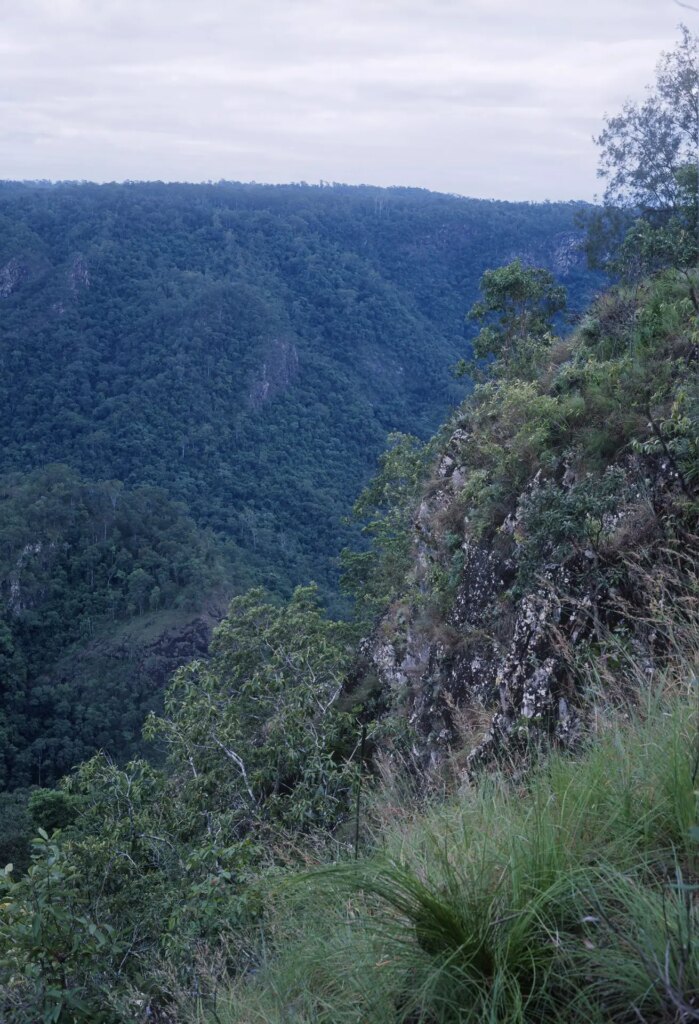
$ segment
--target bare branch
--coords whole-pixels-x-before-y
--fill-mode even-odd
[[[244,781],[245,787],[249,795],[252,802],[255,804],[256,800],[249,783],[247,774],[243,760],[237,753],[230,748],[226,747],[218,738],[214,737],[214,743],[225,753],[227,757],[233,761],[240,771]]]

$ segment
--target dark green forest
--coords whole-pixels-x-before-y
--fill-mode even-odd
[[[28,474],[4,476],[0,493],[0,568],[4,609],[0,621],[0,670],[2,674],[0,781],[4,784],[23,785],[53,781],[100,746],[118,756],[138,743],[144,716],[158,702],[156,665],[151,666],[151,685],[128,662],[121,677],[112,667],[105,681],[103,665],[92,666],[87,655],[106,632],[114,639],[135,618],[158,623],[161,630],[180,614],[198,609],[203,596],[221,586],[226,575],[213,534],[197,528],[180,505],[173,503],[161,489],[143,486],[126,492],[120,482],[87,483],[66,467],[54,465]],[[69,648],[81,650],[83,658],[62,663],[62,657]]]
[[[48,784],[99,746],[118,756],[138,748],[142,715],[157,704],[169,671],[205,644],[202,615],[208,628],[231,594],[260,583],[280,597],[313,578],[333,611],[347,613],[347,602],[338,592],[339,552],[358,538],[347,517],[391,431],[406,430],[425,439],[468,388],[449,368],[468,352],[471,325],[464,319],[483,269],[517,258],[549,267],[568,288],[572,312],[581,308],[602,279],[586,268],[577,220],[585,205],[484,202],[408,189],[306,186],[31,183],[0,183],[0,572],[2,655],[6,673],[0,704],[5,739],[2,770],[5,785]]]
[[[515,204],[479,202],[414,190],[298,186],[125,184],[39,186],[8,183],[0,187],[1,471],[34,469],[53,462],[65,463],[90,480],[119,479],[127,486],[156,485],[187,504],[196,521],[228,536],[239,551],[236,572],[242,584],[252,577],[281,592],[312,577],[328,589],[336,578],[333,562],[348,536],[341,521],[374,465],[388,432],[403,429],[427,437],[464,392],[450,377],[449,366],[463,354],[468,332],[464,320],[483,270],[519,258],[557,270],[571,292],[573,308],[581,307],[599,281],[586,270],[574,222],[582,204]]]
[[[11,863],[0,876],[0,1007],[12,1023],[288,1024],[290,1006],[301,1024],[478,1024],[486,1018],[498,1024],[633,1024],[636,1005],[651,1024],[696,1020],[698,915],[697,716],[699,409],[696,368],[699,334],[688,282],[676,267],[602,295],[570,336],[554,335],[550,315],[561,296],[553,276],[515,264],[484,274],[475,319],[488,307],[497,315],[478,335],[494,356],[480,382],[428,443],[398,434],[356,506],[374,540],[368,552],[347,560],[352,586],[372,615],[354,622],[328,618],[313,587],[300,587],[284,602],[257,587],[233,599],[205,654],[179,669],[143,730],[149,753],[121,763],[102,751],[76,767],[57,786],[5,794],[2,854]],[[32,498],[58,484],[49,506],[58,525],[76,507],[95,535],[75,560],[98,580],[92,601],[115,603],[114,615],[135,615],[149,588],[137,569],[107,587],[113,561],[102,539],[141,532],[136,553],[172,601],[167,543],[194,529],[158,492],[136,490],[113,517],[110,485],[87,487],[61,469],[22,485]],[[216,567],[201,546],[179,568],[195,590]],[[146,502],[154,533],[136,528]],[[15,507],[31,508],[21,488]]]

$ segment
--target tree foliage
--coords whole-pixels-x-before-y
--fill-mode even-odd
[[[681,25],[681,38],[673,51],[663,54],[657,66],[655,85],[642,103],[628,101],[618,115],[609,118],[596,141],[600,149],[599,177],[606,179],[605,212],[591,216],[588,248],[593,262],[607,262],[611,269],[626,279],[637,279],[668,266],[683,270],[695,310],[699,311],[699,298],[689,270],[696,267],[699,254],[699,54],[699,38]]]
[[[473,305],[468,314],[468,318],[484,325],[472,343],[474,355],[481,360],[494,356],[496,372],[521,373],[532,372],[531,361],[551,339],[554,325],[554,317],[566,307],[566,291],[548,270],[539,267],[529,268],[517,260],[498,269],[486,271],[480,282],[481,299]]]
[[[150,718],[146,727],[147,735],[165,738],[170,759],[180,780],[179,791],[183,805],[200,806],[203,795],[209,808],[227,816],[230,829],[241,828],[243,835],[258,819],[275,819],[293,827],[326,826],[338,820],[352,775],[346,773],[347,738],[353,722],[336,708],[351,655],[351,632],[345,624],[328,621],[319,608],[316,589],[297,588],[288,603],[275,607],[258,588],[232,601],[228,615],[215,632],[208,661],[191,663],[176,674],[165,699],[164,716]]]
[[[424,445],[417,437],[395,433],[388,436],[386,451],[380,457],[378,471],[357,499],[353,508],[353,516],[360,523],[367,546],[358,552],[347,548],[342,554],[343,573],[342,585],[355,599],[355,614],[360,621],[370,624],[375,616],[384,609],[394,593],[404,581],[413,555],[412,527],[416,501],[435,450],[434,441]]]
[[[93,679],[84,670],[77,679],[63,676],[60,665],[74,647],[96,646],[104,636],[115,636],[148,611],[166,617],[169,611],[191,611],[225,579],[225,554],[210,533],[196,527],[183,508],[155,487],[124,488],[119,481],[87,482],[66,466],[53,465],[26,475],[14,473],[0,479],[0,665],[4,681],[0,697],[0,778],[4,786],[47,785],[102,745],[121,756],[138,746],[142,719],[158,698],[153,684],[137,684],[131,667],[127,678]]]
[[[241,969],[237,957],[242,934],[260,918],[259,876],[290,856],[288,834],[324,836],[347,816],[357,774],[355,718],[338,707],[339,690],[351,655],[348,626],[325,618],[313,588],[299,588],[286,605],[272,603],[260,589],[235,599],[213,638],[210,661],[194,663],[178,672],[168,693],[163,716],[150,718],[147,731],[163,744],[167,762],[160,772],[141,759],[119,766],[101,753],[79,767],[56,792],[38,790],[31,799],[31,811],[42,825],[25,875],[8,868],[0,879],[0,1011],[4,1020],[72,1024],[78,1021],[146,1020],[169,1005],[171,987],[198,985],[199,958],[218,959],[230,970]],[[157,963],[167,963],[168,976],[159,982],[152,970]]]
[[[623,205],[644,211],[685,211],[687,204],[687,185],[686,169],[696,165],[699,136],[699,39],[685,26],[681,26],[681,38],[674,50],[663,54],[657,66],[655,86],[643,102],[627,101],[620,114],[607,118],[605,127],[596,140],[600,150],[599,176],[606,180],[605,201],[612,205]],[[691,191],[696,195],[696,180]]]

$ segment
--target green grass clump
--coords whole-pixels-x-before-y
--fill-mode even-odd
[[[697,683],[648,698],[643,707],[609,722],[578,757],[554,755],[519,780],[485,779],[442,806],[385,827],[376,840],[382,852],[355,864],[340,864],[305,877],[285,891],[283,909],[273,913],[268,951],[257,973],[242,980],[216,1012],[222,1024],[301,1022],[375,1022],[402,1024],[538,1024],[564,1020],[569,1024],[607,1024],[630,1021],[681,1022],[699,1019],[699,924],[694,885],[699,879],[697,831]]]

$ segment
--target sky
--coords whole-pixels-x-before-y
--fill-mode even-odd
[[[641,100],[661,51],[673,48],[680,20],[699,31],[699,12],[669,0],[257,0],[0,0],[0,179],[309,181],[407,185],[477,197],[526,200],[589,199],[604,189],[596,177],[597,151],[592,138],[628,98]]]

